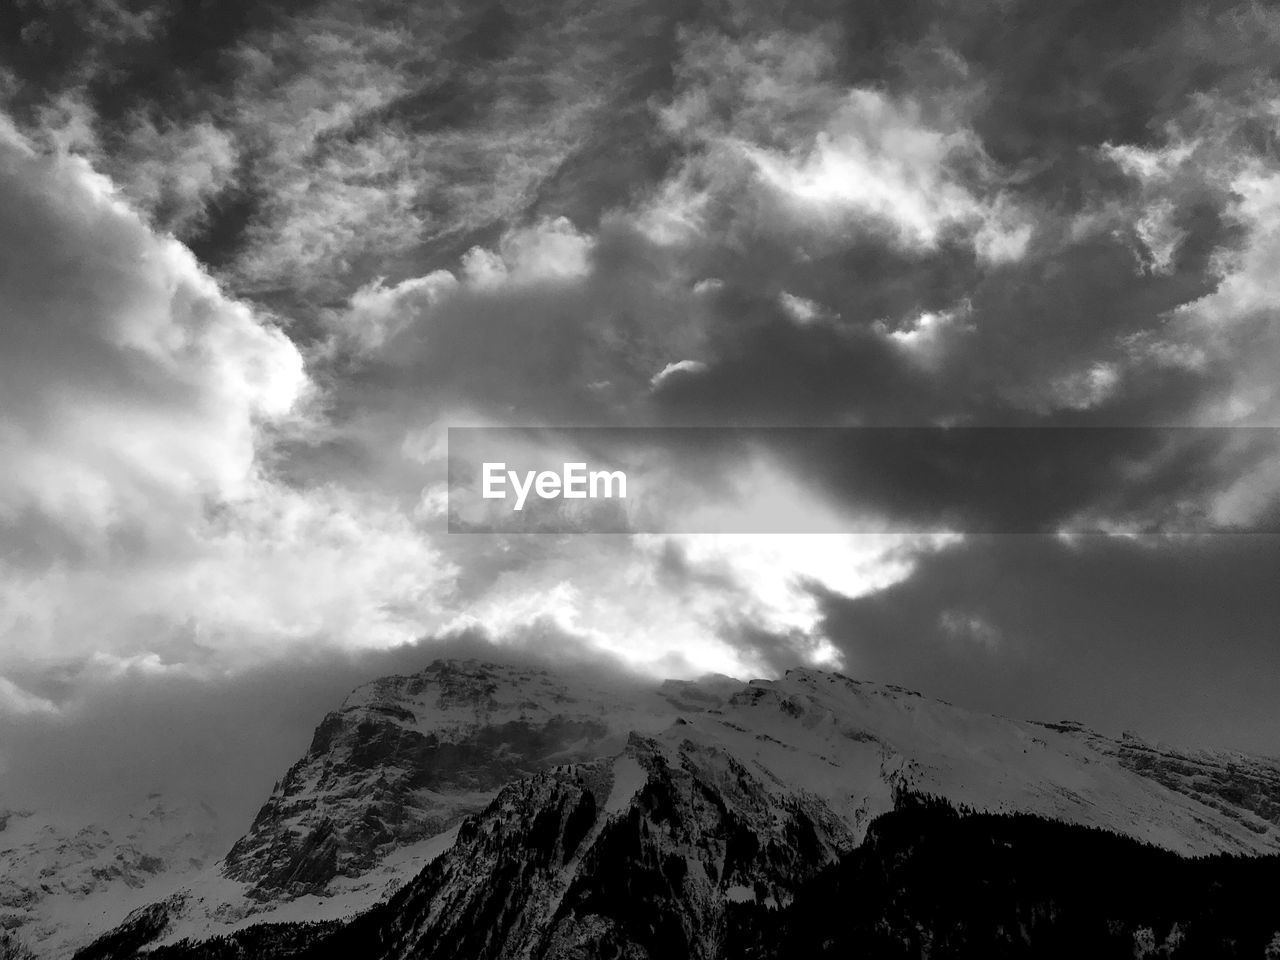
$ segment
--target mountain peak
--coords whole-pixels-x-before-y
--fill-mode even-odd
[[[800,837],[815,856],[830,858],[861,843],[869,823],[908,795],[933,795],[974,810],[1019,812],[1122,834],[1181,853],[1280,851],[1280,763],[1254,758],[1168,750],[1132,738],[1110,739],[1078,725],[1017,721],[969,710],[902,688],[806,667],[745,683],[723,676],[639,684],[547,669],[453,659],[436,661],[414,674],[381,678],[358,688],[318,726],[311,748],[283,777],[206,891],[165,908],[175,931],[208,936],[228,921],[267,920],[297,897],[318,893],[334,918],[379,899],[390,886],[405,882],[462,835],[476,839],[472,822],[510,789],[523,806],[590,793],[604,822],[639,803],[686,806],[684,830],[703,830],[705,818],[732,814],[729,832]],[[555,817],[578,816],[558,807]],[[531,807],[530,824],[543,822]]]

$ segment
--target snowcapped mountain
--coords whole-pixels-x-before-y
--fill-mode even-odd
[[[224,875],[253,885],[249,894],[259,900],[321,892],[338,876],[358,877],[382,861],[390,850],[433,837],[486,804],[505,783],[555,764],[619,753],[630,731],[656,731],[670,724],[683,694],[715,701],[713,681],[705,691],[695,685],[670,684],[653,691],[492,665],[437,662],[417,675],[384,678],[359,688],[318,726],[309,751],[284,776],[246,834],[226,856]]]
[[[893,792],[905,789],[939,796],[980,811],[1033,813],[1056,820],[1110,830],[1184,854],[1276,852],[1280,847],[1280,762],[1235,754],[1185,753],[1149,745],[1130,737],[1115,742],[1074,724],[1043,724],[1010,720],[969,711],[895,687],[862,682],[814,670],[792,670],[780,682],[753,681],[722,709],[659,736],[665,744],[678,737],[684,751],[720,753],[815,797],[840,820],[859,828],[872,815],[891,809]]]
[[[216,816],[204,804],[177,804],[153,794],[127,814],[95,824],[23,811],[0,811],[0,927],[39,956],[63,956],[110,927],[122,914],[157,897],[202,868],[216,856]]]
[[[270,936],[342,957],[342,943],[369,956],[598,956],[639,944],[620,905],[639,896],[652,906],[646,925],[677,925],[646,944],[678,944],[695,955],[716,956],[730,904],[786,905],[803,883],[860,847],[871,824],[910,796],[933,795],[981,812],[1034,814],[1049,820],[1109,831],[1180,854],[1272,854],[1280,852],[1280,762],[1237,754],[1175,751],[1127,737],[1114,741],[1071,723],[1033,723],[978,714],[898,688],[807,669],[746,684],[720,677],[643,688],[486,663],[441,661],[412,676],[387,678],[360,688],[320,723],[308,753],[291,768],[226,859],[164,900],[136,913],[83,957],[119,957],[188,939]],[[330,927],[255,927],[299,921],[343,921]]]
[[[381,678],[356,689],[318,725],[307,753],[285,773],[245,834],[224,858],[130,918],[123,927],[149,930],[144,940],[165,943],[185,937],[207,937],[266,921],[328,920],[347,917],[378,902],[411,878],[452,842],[458,822],[484,808],[505,784],[558,765],[620,754],[633,731],[660,732],[684,712],[698,712],[723,702],[742,683],[723,676],[642,686],[567,671],[562,674],[498,664],[442,660],[413,675]]]

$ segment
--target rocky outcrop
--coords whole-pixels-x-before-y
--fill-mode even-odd
[[[119,922],[120,905],[143,904],[181,884],[184,879],[213,861],[217,832],[216,816],[205,805],[172,803],[154,794],[129,812],[93,825],[24,811],[0,813],[0,928],[9,931],[41,956],[65,956],[112,921]]]
[[[373,943],[382,957],[445,956],[494,958],[636,956],[713,957],[726,936],[726,905],[743,896],[785,903],[796,886],[854,846],[854,832],[816,799],[793,791],[705,747],[687,741],[674,745],[636,736],[619,759],[558,767],[506,787],[482,813],[464,820],[454,847],[388,902],[316,946],[309,958],[366,955]]]
[[[558,678],[547,672],[462,661],[438,661],[416,675],[383,678],[358,689],[317,727],[309,751],[286,774],[257,815],[251,828],[226,856],[225,875],[252,885],[251,896],[262,899],[321,892],[335,876],[358,876],[372,868],[390,851],[437,834],[484,806],[503,785],[556,764],[617,753],[632,729],[653,730],[670,724],[684,701],[695,696],[698,710],[719,702],[715,685],[675,684],[660,690],[613,687],[583,678]]]

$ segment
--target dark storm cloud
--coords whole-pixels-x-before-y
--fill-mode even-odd
[[[1012,202],[1025,205],[1037,231],[1025,255],[1002,265],[975,264],[971,247],[944,241],[935,249],[894,254],[886,243],[851,237],[835,250],[817,249],[801,235],[786,245],[775,223],[735,237],[720,270],[745,290],[726,289],[721,301],[725,318],[709,348],[703,383],[683,382],[676,415],[787,418],[871,421],[972,418],[989,422],[1088,415],[1099,423],[1178,422],[1230,373],[1222,368],[1202,372],[1199,392],[1184,368],[1136,371],[1114,390],[1088,389],[1089,368],[1124,362],[1124,341],[1163,328],[1167,312],[1211,292],[1221,280],[1212,257],[1242,242],[1242,226],[1229,215],[1231,171],[1206,170],[1200,186],[1181,193],[1167,229],[1181,238],[1165,269],[1143,271],[1130,211],[1140,202],[1132,180],[1104,152],[1108,144],[1164,145],[1198,94],[1236,98],[1274,61],[1278,24],[1258,8],[1182,5],[1066,3],[1049,10],[1024,4],[949,6],[914,4],[892,18],[863,5],[847,8],[844,37],[855,50],[871,36],[879,57],[836,59],[835,72],[851,80],[889,80],[891,89],[936,93],[963,83],[975,91],[964,103],[965,118],[988,156],[1002,167],[1003,189]],[[952,338],[928,370],[864,333],[879,323],[900,331],[922,312],[947,310],[965,304],[970,335]],[[784,282],[788,291],[815,300],[837,317],[836,327],[854,331],[842,342],[823,324],[799,332],[752,320],[756,299],[772,297]],[[966,69],[946,73],[938,50],[951,48]]]
[[[717,297],[716,311],[721,321],[712,328],[707,369],[661,383],[654,397],[664,421],[671,424],[710,424],[776,426],[845,422],[889,418],[911,421],[925,414],[930,405],[919,393],[932,394],[928,378],[916,376],[881,337],[868,329],[871,323],[796,325],[773,300],[748,297],[735,289]]]
[[[1252,86],[1270,70],[1280,25],[1261,8],[1136,4],[1119,13],[1097,4],[1076,2],[1044,12],[1021,5],[948,9],[913,5],[896,18],[848,14],[848,37],[871,34],[883,55],[855,65],[837,55],[835,68],[849,78],[879,77],[895,90],[939,90],[963,81],[975,91],[964,103],[964,119],[1002,172],[1004,196],[1023,207],[1036,229],[1023,254],[1000,263],[982,263],[968,237],[946,237],[933,248],[899,250],[876,232],[830,240],[781,230],[772,216],[743,217],[741,202],[722,225],[736,241],[705,261],[723,278],[695,371],[662,383],[655,399],[668,423],[905,424],[1108,426],[1214,422],[1222,414],[1205,406],[1235,392],[1250,360],[1238,351],[1251,335],[1242,331],[1231,348],[1207,347],[1214,337],[1189,321],[1224,283],[1224,267],[1260,241],[1239,211],[1238,164],[1253,151],[1246,117],[1263,109]],[[1104,512],[1152,439],[1134,433],[1134,447],[1110,443],[1111,460],[1067,472],[1060,489],[1028,489],[1016,508],[995,480],[991,500],[1035,516],[1093,507]],[[1205,498],[1241,464],[1224,469],[1219,447],[1205,442],[1187,447],[1150,491],[1168,499]],[[1159,165],[1183,150],[1220,150],[1166,190],[1128,168],[1113,144],[1137,144]],[[1217,97],[1244,115],[1233,131],[1207,117]],[[779,304],[790,296],[806,297],[816,309],[800,323]],[[1250,459],[1254,468],[1272,456],[1271,438],[1261,435]],[[963,79],[937,55],[945,47],[964,60]],[[968,190],[981,185],[960,167],[955,182]],[[1270,352],[1270,340],[1254,333],[1255,350]]]
[[[983,268],[963,244],[944,244],[936,251],[909,254],[863,239],[815,256],[770,236],[744,237],[745,250],[707,259],[708,272],[733,277],[735,282],[713,296],[715,322],[708,326],[707,371],[669,384],[659,396],[665,417],[674,422],[918,424],[940,422],[1078,424],[1084,422],[1111,425],[1179,422],[1189,415],[1196,396],[1230,373],[1222,368],[1198,373],[1199,391],[1190,384],[1186,369],[1145,370],[1118,390],[1093,396],[1085,385],[1072,389],[1071,375],[1103,363],[1124,363],[1125,340],[1163,329],[1168,311],[1210,293],[1221,279],[1211,271],[1211,254],[1240,240],[1240,227],[1226,223],[1220,210],[1203,203],[1181,213],[1184,238],[1174,270],[1142,274],[1130,236],[1103,233],[1074,243],[1064,237],[1068,224],[1048,219],[1040,226],[1044,235],[1019,262]],[[963,322],[940,335],[936,357],[922,358],[891,336],[907,334],[922,315],[961,311]],[[820,322],[798,323],[778,305],[779,291],[811,299],[830,313]],[[1118,203],[1132,194],[1130,185],[1116,183],[1113,199]]]
[[[451,532],[838,533],[949,531],[957,534],[1092,532],[1280,532],[1280,509],[1261,510],[1248,517],[1214,512],[1215,499],[1224,485],[1255,472],[1266,473],[1280,449],[1280,432],[1273,428],[1044,427],[774,427],[770,428],[685,426],[674,428],[451,428],[448,432],[449,528]],[[627,477],[626,499],[575,503],[532,496],[513,513],[511,495],[484,500],[485,466],[501,462],[500,477],[560,471],[566,464],[579,463],[583,472],[621,470]],[[725,507],[751,500],[757,492],[748,478],[754,465],[765,465],[802,481],[801,492],[777,490],[777,509],[728,517],[698,510],[709,502]],[[809,497],[843,510],[823,516],[796,514],[791,498]]]
[[[1280,536],[1139,538],[1082,537],[1074,540],[1013,536],[979,537],[922,561],[914,576],[884,591],[852,601],[829,594],[823,600],[828,634],[847,656],[848,669],[854,674],[902,684],[964,705],[1016,717],[1081,720],[1113,733],[1130,726],[1146,737],[1277,754],[1280,726],[1272,708],[1280,677],[1275,628],[1280,612],[1280,596],[1272,583],[1280,560]]]
[[[1250,471],[1277,454],[1277,431],[1269,429],[1063,427],[977,428],[943,429],[889,428],[767,431],[759,434],[762,445],[833,502],[843,502],[902,529],[947,529],[963,533],[1052,533],[1063,529],[1096,530],[1112,524],[1119,529],[1199,531],[1228,528],[1208,513],[1213,493],[1224,480]],[[1235,529],[1241,532],[1277,531],[1280,518],[1273,512]]]
[[[1101,0],[1079,0],[1046,7],[1032,2],[1013,4],[1000,18],[976,17],[948,36],[961,56],[980,67],[994,90],[978,129],[997,158],[1014,160],[1059,159],[1081,146],[1111,142],[1158,143],[1164,124],[1175,117],[1195,95],[1209,89],[1232,95],[1275,73],[1271,53],[1278,37],[1274,12],[1261,4],[1140,1],[1117,6]]]
[[[201,6],[136,10],[130,56],[90,55],[85,68],[125,106],[115,109],[90,87],[88,122],[114,132],[96,149],[123,178],[153,161],[190,165],[195,152],[216,143],[226,152],[202,182],[157,188],[147,198],[161,223],[191,218],[183,234],[205,258],[289,317],[298,338],[316,335],[305,304],[337,298],[379,274],[395,279],[454,264],[472,243],[492,245],[512,221],[562,215],[590,234],[604,211],[633,203],[679,169],[691,146],[656,121],[656,108],[713,90],[714,124],[793,145],[811,135],[850,87],[878,88],[928,104],[923,127],[974,133],[977,146],[947,160],[961,189],[977,189],[984,154],[995,160],[1001,192],[1026,209],[1038,232],[1025,258],[995,267],[977,262],[971,243],[948,237],[929,250],[901,250],[864,225],[833,242],[788,229],[736,175],[705,235],[682,256],[725,284],[723,321],[705,349],[706,381],[677,406],[677,420],[913,422],[970,418],[991,422],[1088,406],[1101,422],[1177,418],[1197,395],[1184,370],[1150,371],[1095,399],[1088,388],[1089,366],[1113,361],[1118,337],[1158,327],[1161,313],[1212,288],[1206,257],[1227,238],[1218,196],[1177,212],[1187,233],[1171,273],[1137,278],[1127,239],[1105,229],[1079,243],[1065,238],[1075,220],[1111,203],[1132,204],[1133,184],[1098,151],[1109,143],[1159,145],[1195,90],[1235,92],[1274,46],[1274,23],[1255,8],[1135,4],[1118,11],[1090,1],[1043,9],[1027,4],[790,5],[777,11],[757,4],[707,5],[678,13],[660,4],[603,9],[584,23],[571,48],[537,11],[492,5],[409,20],[353,22],[336,7],[306,4],[258,13],[236,7],[213,28]],[[953,310],[967,302],[972,336],[950,337],[925,367],[870,330],[907,331],[921,313]],[[593,299],[564,309],[556,330],[535,332],[534,354],[601,353]],[[843,340],[824,328],[780,329],[769,320],[742,323],[784,292],[813,300],[837,317]],[[48,32],[124,15],[115,4],[84,8],[25,7],[26,47]],[[538,371],[570,392],[560,407],[595,403],[587,385],[609,378],[585,362]],[[392,21],[408,35],[429,27],[435,39],[404,67],[402,46],[376,37]],[[738,84],[717,89],[697,66],[706,55],[723,56]],[[775,103],[749,84],[765,77],[784,86]],[[313,98],[317,81],[346,91],[345,101]],[[150,127],[111,128],[116,114],[147,118]],[[172,57],[198,36],[207,36],[199,57]],[[565,133],[535,133],[524,116]],[[150,82],[164,68],[182,74]]]
[[[152,0],[20,0],[5,7],[0,35],[6,62],[24,85],[22,104],[38,104],[40,97],[84,87],[95,111],[108,123],[120,121],[131,113],[153,111],[175,121],[187,120],[230,90],[236,79],[235,61],[227,55],[249,35],[280,29],[289,19],[319,5],[317,0],[288,0],[267,4],[245,0],[156,2]]]

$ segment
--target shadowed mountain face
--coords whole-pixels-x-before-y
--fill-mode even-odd
[[[479,809],[505,784],[554,764],[609,755],[620,751],[630,730],[657,730],[673,721],[682,684],[642,691],[496,666],[443,660],[412,676],[383,678],[357,690],[319,724],[308,752],[282,779],[246,834],[227,855],[224,872],[230,878],[252,884],[252,896],[262,900],[322,891],[336,875],[358,876],[378,864],[388,851],[438,834]],[[702,694],[712,704],[719,702],[712,685]]]
[[[365,955],[371,949],[379,956],[589,956],[631,955],[638,946],[655,956],[715,956],[727,937],[726,908],[736,896],[761,894],[773,903],[853,845],[850,831],[813,800],[779,797],[776,788],[724,757],[690,750],[677,767],[656,742],[636,737],[621,760],[558,768],[507,788],[480,816],[465,821],[455,846],[385,905],[305,953],[310,957]]]
[[[981,715],[904,690],[812,670],[791,670],[783,680],[742,683],[724,678],[640,688],[476,662],[442,661],[413,676],[386,678],[358,689],[319,725],[308,753],[287,774],[218,871],[128,919],[80,958],[129,957],[144,947],[158,956],[617,957],[779,955],[790,940],[771,911],[801,910],[853,857],[864,856],[892,893],[893,871],[916,855],[914,841],[884,846],[884,818],[902,815],[904,799],[927,795],[994,817],[1026,814],[1095,837],[1098,864],[1149,872],[1188,855],[1271,855],[1280,854],[1280,763],[1239,754],[1181,752],[1128,737],[1114,741],[1070,722],[1042,724]],[[1056,916],[1051,876],[1036,876],[1006,907]],[[903,922],[923,926],[951,922],[919,902]],[[1136,901],[1117,927],[1134,933],[1147,908]],[[951,837],[956,824],[925,819],[919,830]],[[1076,906],[1086,927],[1100,917],[1090,904]],[[1066,842],[1031,830],[1032,844]]]
[[[943,802],[914,800],[875,821],[864,845],[802,886],[788,908],[771,912],[751,903],[733,907],[730,916],[730,944],[723,955],[748,960],[859,956],[883,958],[1121,958],[1146,957],[1271,959],[1280,954],[1280,910],[1273,895],[1280,877],[1280,857],[1187,859],[1104,832],[1087,830],[1030,816],[959,815]]]
[[[390,900],[346,925],[262,925],[229,937],[159,949],[155,960],[396,958],[433,957],[587,960],[600,957],[671,957],[785,960],[814,957],[1235,958],[1273,959],[1280,951],[1280,910],[1274,902],[1280,856],[1185,858],[1114,834],[1025,815],[960,814],[944,801],[902,792],[894,810],[871,821],[863,844],[835,856],[822,827],[797,808],[761,837],[758,820],[725,806],[698,776],[672,772],[635,740],[629,749],[652,764],[643,787],[617,812],[619,781],[603,763],[561,768],[511,786],[478,817],[466,820],[456,845]],[[760,789],[745,777],[743,791]]]

